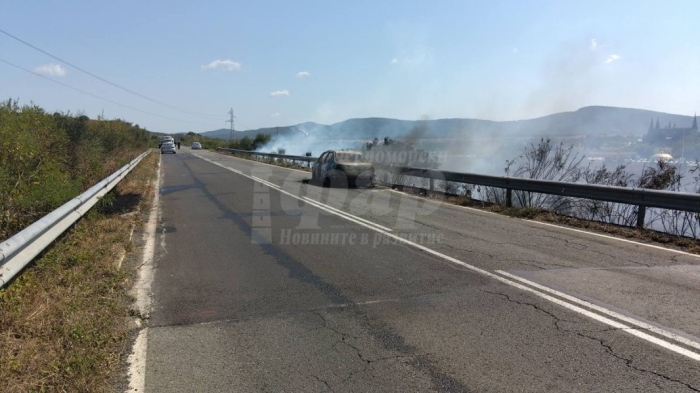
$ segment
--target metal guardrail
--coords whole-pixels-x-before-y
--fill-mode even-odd
[[[262,157],[278,158],[282,159],[286,159],[294,161],[300,161],[310,163],[315,161],[319,158],[317,157],[288,155],[271,153],[266,153],[234,149],[222,148],[217,148],[217,150],[222,151],[226,151],[230,153],[237,154],[244,154]]]
[[[80,195],[76,197],[8,239],[0,243],[0,288],[6,284],[37,256],[41,252],[90,209],[102,197],[114,188],[151,150],[148,150],[127,164]]]
[[[512,206],[512,190],[613,202],[638,206],[636,227],[643,227],[646,213],[648,207],[700,213],[700,194],[644,189],[639,189],[611,186],[573,183],[521,178],[504,177],[409,167],[387,166],[376,166],[382,169],[396,174],[430,179],[430,191],[435,191],[434,180],[501,188],[506,190],[506,206]],[[316,161],[317,157],[292,156],[221,148],[219,150],[265,157],[279,158],[310,162]]]
[[[700,212],[700,195],[691,193],[611,186],[562,182],[521,178],[501,177],[475,174],[401,167],[397,172],[403,175],[427,178],[431,179],[431,191],[433,187],[433,182],[437,179],[446,181],[494,187],[506,189],[506,206],[512,206],[512,190],[563,196],[620,203],[638,206],[636,227],[643,227],[647,207],[661,208],[666,209],[692,212],[696,213]]]

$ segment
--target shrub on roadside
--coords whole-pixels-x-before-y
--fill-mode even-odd
[[[0,239],[5,239],[79,194],[126,163],[147,147],[149,137],[145,130],[121,120],[91,120],[85,116],[76,116],[58,113],[50,114],[35,105],[20,106],[16,100],[11,99],[0,103]]]

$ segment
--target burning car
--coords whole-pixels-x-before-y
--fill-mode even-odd
[[[339,187],[356,186],[372,186],[374,179],[375,171],[373,165],[364,156],[362,152],[349,150],[329,150],[320,155],[317,161],[313,163],[312,172],[312,182]]]

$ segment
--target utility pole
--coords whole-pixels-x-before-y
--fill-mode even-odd
[[[225,121],[228,122],[232,123],[231,124],[229,142],[233,139],[232,138],[234,130],[234,120],[235,118],[233,109],[231,108],[229,112],[228,112],[230,115],[230,120]]]

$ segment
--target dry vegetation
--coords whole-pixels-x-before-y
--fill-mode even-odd
[[[136,125],[119,120],[92,120],[84,116],[57,113],[49,114],[39,107],[31,105],[19,106],[17,101],[9,100],[0,103],[0,239],[6,239],[103,179],[125,164],[147,148],[149,136],[145,130]]]
[[[126,294],[131,285],[132,269],[120,262],[133,250],[131,235],[135,227],[141,224],[141,213],[147,206],[152,193],[150,181],[156,170],[159,154],[150,154],[105,198],[19,276],[0,292],[0,378],[5,392],[50,391],[73,392],[90,392],[111,391],[128,341],[127,322],[131,301]]]

